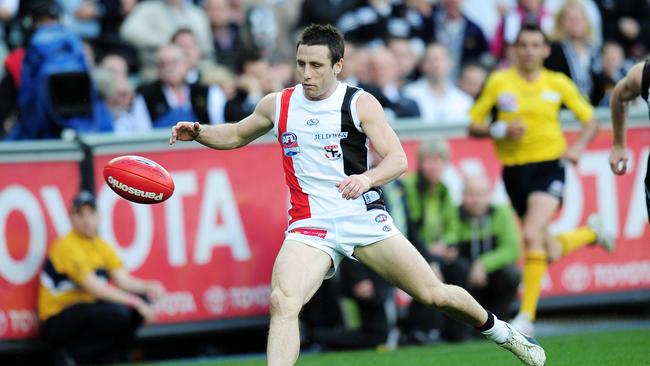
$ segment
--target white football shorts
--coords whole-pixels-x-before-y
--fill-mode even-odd
[[[354,248],[369,245],[395,235],[401,234],[394,224],[392,218],[386,211],[379,209],[372,209],[363,213],[326,218],[310,218],[296,221],[289,226],[286,232],[285,239],[294,240],[322,250],[331,257],[333,264],[325,278],[329,278],[333,276],[344,257],[353,258]]]

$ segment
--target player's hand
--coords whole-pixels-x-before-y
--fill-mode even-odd
[[[473,262],[468,275],[468,284],[472,287],[479,288],[484,288],[487,284],[487,273],[483,264],[478,260]]]
[[[201,129],[200,123],[196,122],[190,122],[182,121],[177,123],[172,127],[171,132],[171,136],[169,142],[170,145],[174,144],[177,140],[184,141],[191,141],[195,139],[199,136]]]
[[[526,131],[526,126],[522,122],[520,118],[508,123],[506,131],[506,138],[510,140],[517,141],[521,139],[524,135]]]
[[[143,300],[139,298],[138,297],[139,301],[135,304],[135,308],[142,317],[147,324],[155,322],[156,318],[155,312],[152,306]]]
[[[351,175],[342,181],[338,182],[336,185],[343,198],[348,200],[355,199],[361,196],[364,192],[368,191],[371,187],[371,181],[369,177],[363,174],[357,175]]]
[[[145,292],[146,295],[148,299],[154,302],[159,300],[165,295],[166,291],[164,287],[161,282],[155,281],[148,281],[146,285]]]
[[[611,150],[609,156],[609,161],[610,167],[613,173],[617,175],[622,175],[626,173],[627,169],[627,164],[629,159],[627,150],[623,147],[618,147],[614,146]]]
[[[568,148],[564,153],[561,158],[563,160],[570,162],[575,165],[576,164],[577,164],[583,152],[583,149],[576,145],[573,145]]]

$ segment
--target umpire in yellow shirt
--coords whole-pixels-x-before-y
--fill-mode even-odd
[[[144,298],[155,301],[164,295],[165,289],[158,281],[146,281],[132,277],[124,268],[114,249],[97,235],[98,219],[94,196],[89,191],[82,191],[73,201],[71,213],[72,230],[66,235],[56,240],[52,245],[40,276],[38,303],[38,314],[42,324],[42,336],[54,347],[53,362],[60,365],[74,365],[78,363],[104,363],[122,360],[126,350],[136,331],[143,321],[152,322],[155,318],[154,309]]]
[[[551,50],[546,36],[536,25],[524,25],[517,37],[514,45],[516,61],[512,67],[494,72],[487,80],[484,90],[470,112],[472,122],[469,128],[470,136],[492,138],[499,158],[504,165],[502,177],[511,202],[522,222],[522,229],[525,252],[522,301],[519,313],[512,323],[519,330],[530,335],[534,332],[533,323],[541,290],[541,283],[549,262],[588,244],[600,242],[608,249],[613,250],[613,242],[602,237],[599,221],[595,215],[591,217],[587,226],[554,237],[549,234],[550,222],[561,204],[565,178],[565,162],[577,163],[584,150],[597,134],[598,124],[593,115],[593,109],[579,92],[574,83],[563,74],[544,69],[542,65]],[[562,105],[566,105],[583,124],[582,130],[576,141],[568,148],[559,121],[559,112]],[[489,124],[486,119],[494,107],[497,111],[497,120]]]

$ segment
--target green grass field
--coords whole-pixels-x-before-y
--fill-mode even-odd
[[[298,366],[449,366],[497,366],[520,365],[517,359],[506,351],[501,349],[486,341],[477,341],[454,345],[438,345],[426,347],[411,347],[401,348],[393,352],[364,351],[354,352],[337,352],[306,355],[301,357]],[[547,351],[547,366],[593,366],[600,365],[625,366],[650,365],[650,329],[565,335],[542,337],[539,340]],[[231,361],[216,361],[164,363],[165,366],[262,366],[266,364],[261,357],[243,360]]]

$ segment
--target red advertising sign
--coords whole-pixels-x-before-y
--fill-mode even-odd
[[[275,143],[253,145],[234,151],[217,151],[198,146],[190,149],[173,147],[155,152],[130,152],[150,158],[168,169],[175,179],[175,195],[160,205],[145,205],[129,203],[115,194],[103,181],[102,168],[114,155],[95,156],[95,177],[101,221],[100,234],[115,245],[127,268],[139,277],[162,280],[170,295],[155,306],[160,320],[167,323],[209,320],[266,314],[273,261],[284,237],[289,199],[282,170],[280,148]],[[568,169],[564,206],[554,223],[554,230],[561,231],[584,224],[590,212],[598,212],[610,230],[617,232],[619,251],[609,255],[599,248],[581,249],[553,265],[544,283],[543,297],[633,291],[650,288],[650,236],[643,198],[643,181],[650,138],[650,128],[637,128],[628,133],[632,167],[626,176],[616,177],[609,171],[607,159],[611,138],[610,132],[603,132],[586,152],[579,164]],[[35,335],[37,322],[34,313],[37,281],[47,244],[70,228],[66,209],[78,186],[78,164],[57,162],[0,164],[0,339],[18,339]],[[463,172],[482,170],[495,181],[495,200],[504,202],[507,198],[500,179],[500,165],[496,159],[490,142],[465,138],[451,139],[453,160],[443,177],[456,199],[460,197]],[[417,142],[412,141],[405,143],[412,171],[416,168]]]
[[[79,164],[75,162],[32,162],[28,163],[0,163],[0,339],[14,339],[30,337],[36,335],[38,327],[38,320],[35,311],[39,272],[46,255],[47,247],[55,238],[67,232],[70,228],[68,213],[69,204],[79,188]]]

